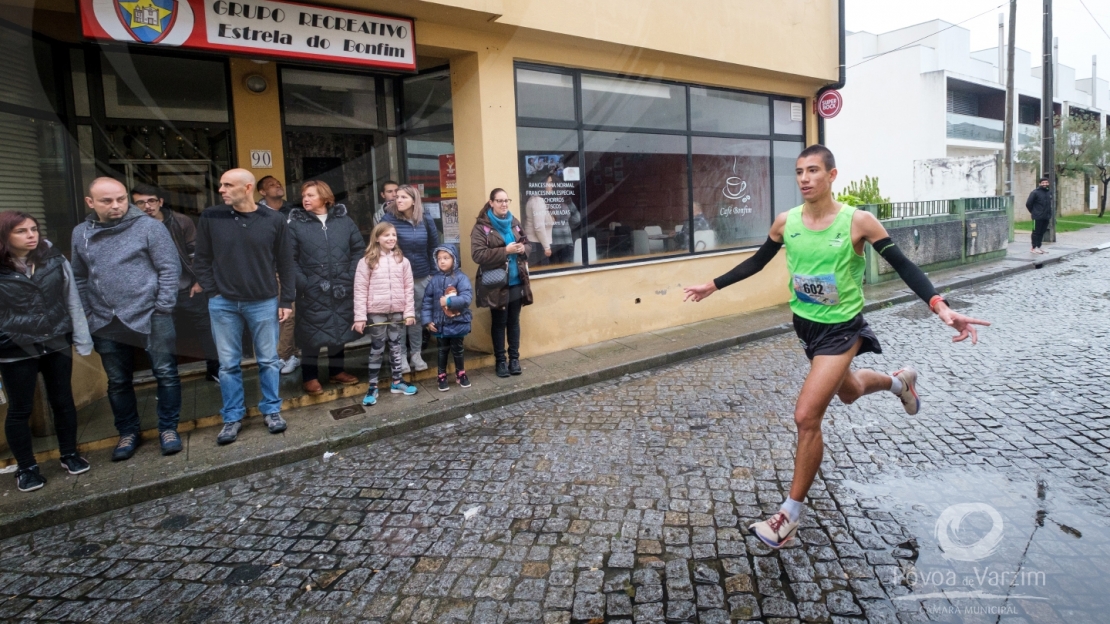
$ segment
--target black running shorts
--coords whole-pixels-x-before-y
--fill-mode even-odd
[[[883,353],[879,341],[861,313],[851,320],[843,323],[831,324],[820,323],[803,318],[795,314],[792,319],[795,331],[802,343],[806,355],[810,360],[819,355],[839,355],[849,351],[858,339],[863,340],[857,355],[865,353]]]

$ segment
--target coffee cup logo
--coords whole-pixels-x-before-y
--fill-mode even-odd
[[[727,177],[723,191],[723,195],[727,198],[733,200],[739,199],[744,196],[747,186],[747,182],[738,177]]]

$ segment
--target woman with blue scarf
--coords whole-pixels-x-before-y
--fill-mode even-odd
[[[480,212],[471,234],[472,259],[479,266],[476,299],[478,307],[490,307],[492,340],[496,363],[496,374],[500,377],[522,374],[519,360],[520,330],[520,313],[522,306],[531,304],[533,300],[528,273],[527,258],[528,242],[524,236],[520,221],[510,213],[511,200],[503,189],[497,188],[490,193],[490,200]],[[506,338],[509,346],[506,353]]]

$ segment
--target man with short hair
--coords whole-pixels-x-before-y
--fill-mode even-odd
[[[281,182],[273,176],[267,175],[260,179],[257,184],[258,191],[262,199],[260,203],[271,209],[279,211],[287,219],[294,206],[285,200],[285,189]]]
[[[129,202],[127,189],[115,179],[100,176],[90,184],[85,200],[92,213],[72,231],[72,266],[94,343],[108,378],[108,396],[120,437],[112,456],[113,461],[126,460],[133,456],[140,443],[140,422],[133,384],[135,347],[145,349],[151,362],[151,369],[157,381],[157,407],[159,438],[162,454],[167,455],[182,451],[181,439],[177,432],[182,396],[175,353],[176,337],[172,313],[175,307],[181,268],[174,242],[167,230]]]
[[[1041,248],[1044,236],[1048,230],[1052,215],[1052,201],[1049,178],[1045,176],[1039,180],[1038,187],[1031,192],[1026,202],[1026,207],[1030,211],[1034,224],[1031,239],[1031,254],[1044,254],[1048,253]]]
[[[162,190],[150,184],[138,184],[130,190],[133,203],[149,216],[161,222],[166,228],[175,244],[181,268],[178,284],[177,302],[174,312],[175,329],[177,337],[193,332],[199,342],[206,365],[206,378],[210,381],[218,382],[219,372],[218,354],[212,338],[206,298],[198,295],[201,291],[192,267],[195,248],[196,229],[192,219],[166,206]]]
[[[379,195],[382,201],[379,207],[375,212],[373,216],[373,220],[370,226],[371,228],[380,223],[384,214],[385,208],[389,203],[396,199],[397,192],[399,188],[399,184],[392,180],[388,180],[383,184]]]
[[[296,347],[294,337],[296,311],[294,305],[288,319],[280,325],[278,344],[278,355],[281,366],[280,373],[284,375],[294,373],[300,365],[299,351]],[[268,175],[258,180],[258,190],[263,199],[258,205],[279,211],[287,221],[294,206],[288,202],[284,201],[285,191],[283,186],[275,177]]]
[[[870,213],[836,203],[831,189],[838,174],[832,152],[820,144],[803,149],[796,161],[796,179],[805,203],[776,217],[766,241],[757,252],[729,272],[705,284],[685,288],[686,300],[700,301],[718,290],[758,273],[785,245],[787,266],[793,290],[790,305],[794,315],[793,325],[812,364],[795,406],[794,416],[798,431],[793,478],[789,494],[779,510],[768,519],[748,527],[765,544],[777,549],[795,537],[805,507],[803,502],[815,478],[823,456],[822,419],[834,395],[847,405],[866,395],[887,390],[899,398],[907,414],[917,414],[921,403],[916,391],[917,372],[909,366],[889,375],[870,370],[851,370],[852,361],[859,353],[882,353],[878,340],[862,315],[863,305],[864,244],[869,242],[943,322],[960,333],[952,340],[959,342],[970,336],[973,344],[977,342],[976,325],[990,325],[985,322],[953,312],[922,271],[900,251],[878,219]]]
[[[232,169],[222,175],[219,188],[224,204],[209,207],[202,213],[199,221],[194,269],[208,301],[214,338],[219,353],[223,427],[217,438],[218,445],[236,442],[246,412],[241,365],[244,325],[252,335],[262,395],[259,407],[270,433],[280,433],[288,427],[280,413],[282,400],[279,395],[280,366],[277,355],[278,324],[287,321],[295,295],[295,268],[290,247],[285,242],[286,221],[278,211],[262,209],[253,200],[255,178],[248,170]]]

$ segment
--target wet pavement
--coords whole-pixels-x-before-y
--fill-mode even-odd
[[[797,341],[788,335],[767,339],[698,360],[517,404],[397,437],[0,542],[0,620],[118,622],[722,622],[751,619],[773,622],[1104,622],[1110,602],[1110,532],[1107,509],[1110,438],[1110,253],[1103,252],[948,295],[954,306],[995,322],[978,346],[949,343],[949,332],[918,303],[894,306],[869,315],[886,353],[861,357],[860,364],[890,371],[911,362],[921,371],[922,413],[908,418],[889,393],[831,406],[824,429],[827,452],[798,541],[775,553],[747,534],[745,525],[777,509],[792,476],[793,402],[807,366]]]

